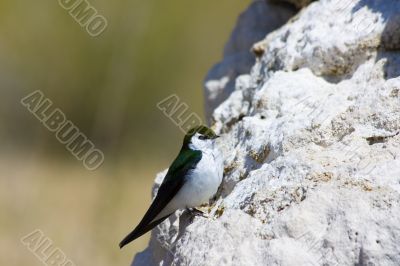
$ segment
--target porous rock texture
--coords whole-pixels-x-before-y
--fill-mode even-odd
[[[209,218],[191,217],[186,212],[177,212],[153,231],[149,247],[135,256],[133,265],[371,265],[400,265],[400,33],[400,0],[319,0],[305,6],[285,24],[269,33],[255,44],[257,60],[248,73],[236,77],[234,89],[214,111],[210,118],[215,129],[222,135],[219,145],[224,157],[224,179],[219,191],[209,208]],[[165,173],[157,175],[154,195]],[[271,18],[266,7],[265,21]],[[205,99],[211,102],[216,98]]]
[[[208,119],[216,107],[222,103],[235,89],[235,81],[238,76],[244,74],[248,74],[255,63],[255,57],[251,50],[253,44],[261,40],[269,33],[286,23],[296,12],[296,8],[287,5],[279,1],[270,3],[263,1],[254,1],[240,16],[236,26],[224,50],[224,57],[222,61],[217,64],[209,71],[204,85],[205,89],[205,112]]]

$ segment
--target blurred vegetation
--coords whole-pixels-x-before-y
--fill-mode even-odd
[[[175,92],[189,106],[190,110],[203,116],[202,81],[208,69],[221,58],[223,48],[238,15],[251,1],[227,0],[182,1],[128,0],[113,1],[99,0],[88,1],[108,20],[109,26],[102,35],[93,38],[55,1],[0,0],[0,100],[0,145],[0,207],[5,213],[0,216],[0,265],[42,265],[18,240],[38,227],[78,265],[128,265],[134,253],[144,248],[148,235],[120,252],[117,247],[118,242],[139,220],[150,202],[150,188],[156,173],[166,167],[176,155],[182,140],[182,132],[155,107],[158,102]],[[105,153],[105,163],[98,171],[88,172],[43,125],[19,103],[21,98],[39,89]]]
[[[50,150],[65,155],[63,147],[18,104],[21,97],[39,88],[95,143],[114,156],[125,154],[142,156],[141,151],[155,155],[166,155],[180,143],[181,133],[154,105],[174,92],[199,115],[203,116],[202,81],[207,71],[221,56],[224,43],[227,39],[238,14],[247,5],[246,1],[202,1],[198,3],[179,1],[117,1],[112,4],[105,0],[92,2],[99,12],[108,19],[109,25],[105,32],[97,38],[90,37],[56,1],[45,1],[28,4],[21,0],[0,2],[0,32],[2,39],[0,45],[1,75],[2,83],[0,120],[8,126],[1,128],[1,135],[6,139],[13,138],[12,147],[21,143],[25,147],[40,139],[40,146],[46,151]]]

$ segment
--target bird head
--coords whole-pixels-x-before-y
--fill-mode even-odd
[[[187,134],[185,136],[183,146],[186,147],[190,148],[194,150],[202,150],[214,148],[213,147],[215,141],[219,136],[215,134],[215,132],[211,129],[205,126],[201,125],[193,128],[189,130]]]

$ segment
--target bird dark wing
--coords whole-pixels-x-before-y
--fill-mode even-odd
[[[121,248],[132,241],[149,231],[167,218],[169,215],[166,216],[154,221],[153,220],[164,208],[179,191],[185,182],[185,178],[188,172],[189,171],[194,168],[201,159],[202,155],[201,151],[195,151],[188,149],[181,151],[170,167],[163,181],[158,190],[157,194],[150,207],[140,222],[134,230],[123,239],[119,245]]]

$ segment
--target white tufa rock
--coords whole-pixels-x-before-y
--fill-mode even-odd
[[[205,110],[207,117],[210,117],[214,109],[230,95],[235,87],[235,80],[239,75],[249,73],[255,62],[255,58],[251,51],[251,49],[254,43],[264,38],[267,34],[283,25],[294,15],[296,10],[288,7],[279,3],[270,3],[263,0],[259,0],[252,3],[247,10],[240,15],[236,26],[224,50],[224,56],[223,60],[214,66],[209,72],[205,80]]]
[[[224,180],[216,199],[209,208],[211,218],[196,217],[192,219],[185,213],[177,213],[153,231],[149,247],[143,252],[136,255],[133,265],[379,265],[400,265],[400,33],[400,0],[320,0],[307,5],[285,25],[268,35],[256,48],[262,51],[250,73],[237,78],[234,92],[213,112],[214,127],[222,134],[220,145],[225,161]],[[165,173],[157,175],[156,184],[160,183]]]

